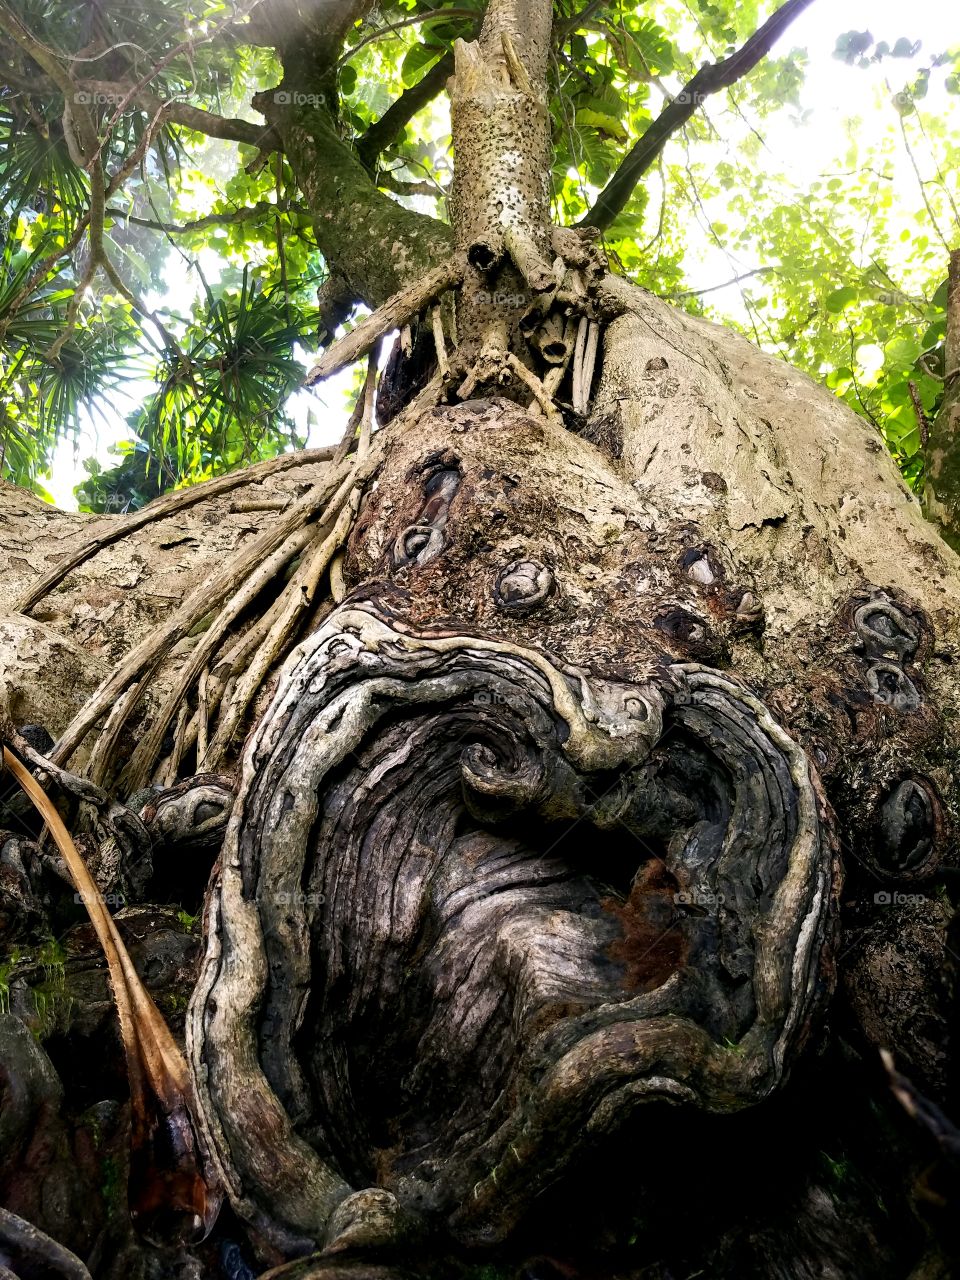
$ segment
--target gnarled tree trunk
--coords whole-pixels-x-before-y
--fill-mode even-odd
[[[456,290],[432,316],[437,374],[355,464],[319,458],[266,466],[240,491],[217,492],[114,542],[36,600],[35,580],[91,535],[91,525],[4,488],[6,616],[0,675],[7,721],[44,725],[51,784],[85,768],[106,792],[73,792],[77,831],[90,832],[101,889],[152,902],[212,868],[185,1031],[198,1139],[235,1215],[214,1239],[286,1277],[510,1276],[946,1276],[956,1159],[952,876],[957,868],[960,561],[925,520],[873,430],[805,376],[609,275],[592,239],[546,225],[542,83],[547,4],[496,0],[477,45],[457,50],[458,201]],[[21,1137],[35,1095],[63,1128],[75,1125],[36,1051],[15,1041],[10,1178],[55,1176]],[[5,899],[50,917],[43,847],[10,834],[3,846]],[[124,1238],[123,1267],[214,1266],[208,1246],[155,1251]],[[64,1215],[32,1202],[23,1214],[90,1260],[93,1246]],[[217,701],[250,733],[215,730]],[[292,587],[256,569],[292,565]],[[61,1042],[83,1039],[63,1012]]]

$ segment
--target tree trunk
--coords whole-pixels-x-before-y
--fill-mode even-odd
[[[6,486],[0,492],[7,561],[1,570],[0,703],[9,734],[59,795],[104,893],[126,900],[118,920],[132,948],[153,902],[203,903],[203,940],[168,912],[140,966],[177,1031],[183,1014],[198,1138],[230,1205],[206,1245],[145,1244],[125,1226],[120,1068],[83,925],[69,930],[60,996],[41,1019],[39,938],[73,921],[61,870],[15,804],[0,847],[0,927],[28,956],[5,969],[5,1187],[15,1213],[83,1257],[94,1276],[208,1274],[397,1280],[401,1277],[946,1277],[956,1205],[955,893],[960,715],[960,561],[923,517],[875,432],[822,388],[742,339],[606,275],[591,239],[549,230],[543,191],[505,192],[503,153],[531,138],[531,175],[543,161],[541,3],[492,3],[479,45],[458,50],[455,126],[480,145],[458,144],[457,242],[468,263],[460,290],[433,315],[438,375],[354,463],[313,459],[264,464],[242,488],[217,491],[121,538],[122,525],[58,513]],[[0,1218],[0,1246],[27,1277],[44,1247]],[[35,582],[96,534],[109,544],[36,599]],[[214,732],[217,705],[235,707],[247,741]],[[455,310],[459,344],[444,377],[441,339]],[[89,1048],[110,1043],[110,1078],[100,1078]]]

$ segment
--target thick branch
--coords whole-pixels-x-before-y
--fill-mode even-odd
[[[238,119],[223,117],[183,102],[170,102],[167,114],[170,123],[178,124],[208,136],[246,144],[264,151],[280,150],[278,138],[270,128],[263,128],[255,124]]]
[[[181,101],[160,99],[144,87],[133,93],[132,104],[154,116],[162,106],[166,123],[180,125],[207,136],[247,144],[265,152],[279,149],[279,140],[270,128],[239,119],[225,117]],[[125,97],[135,88],[127,82],[80,79],[78,85],[93,92]]]
[[[751,71],[767,54],[780,36],[800,13],[811,4],[813,0],[788,0],[754,33],[741,49],[727,59],[702,67],[674,100],[669,103],[631,150],[581,224],[607,229],[626,205],[638,181],[659,155],[668,139],[688,121],[707,97],[734,84]]]
[[[355,298],[374,308],[451,256],[452,238],[449,228],[431,217],[405,208],[378,189],[353,147],[341,138],[328,112],[321,106],[308,107],[285,101],[286,92],[267,91],[254,98],[254,104],[273,125],[312,215],[315,238],[330,271],[344,279]],[[295,92],[315,95],[318,85],[310,83]]]

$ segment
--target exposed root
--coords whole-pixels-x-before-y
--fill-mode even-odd
[[[459,256],[453,256],[449,261],[434,269],[423,278],[397,293],[337,343],[330,347],[305,378],[304,386],[312,386],[360,359],[386,334],[405,325],[450,288],[458,284],[463,277],[464,267]]]
[[[317,516],[316,494],[309,495],[297,504],[308,525],[298,518],[299,528],[294,528],[278,546],[260,562],[245,549],[234,561],[240,567],[226,575],[231,583],[239,581],[241,585],[207,630],[168,697],[161,712],[135,751],[123,775],[123,782],[131,792],[146,784],[170,721],[181,705],[189,690],[207,665],[227,629],[290,561],[314,541],[314,517],[321,529],[337,518],[350,495],[357,478],[352,467]],[[199,618],[172,631],[168,625],[142,644],[158,662]],[[271,543],[276,542],[276,531],[268,529],[257,541],[265,540],[264,550],[269,551]],[[199,601],[186,614],[196,613]],[[89,718],[93,708],[80,714]],[[146,682],[142,678],[139,685],[141,692]],[[362,474],[362,463],[355,470]]]
[[[380,462],[372,441],[377,365],[371,350],[364,387],[339,452],[350,449],[359,424],[355,457],[338,465],[298,501],[286,505],[256,539],[210,573],[169,618],[127,655],[82,708],[51,753],[54,769],[65,765],[100,721],[85,770],[95,789],[115,773],[118,741],[150,689],[155,675],[178,643],[201,628],[198,637],[118,779],[128,795],[153,782],[168,786],[176,781],[186,756],[196,747],[197,769],[224,760],[259,689],[297,641],[323,601],[322,587],[340,599],[345,592],[341,560],[334,563],[355,521],[364,485]],[[443,384],[437,375],[407,408],[398,421],[416,417],[440,399]],[[251,611],[263,596],[270,599],[260,616],[247,623]],[[161,757],[172,725],[174,741],[165,757]],[[272,587],[286,575],[290,580],[270,598]],[[242,634],[230,634],[246,623]]]
[[[545,391],[551,398],[556,396],[558,390],[566,374],[573,356],[575,341],[575,334],[578,326],[572,316],[565,321],[563,333],[564,355],[562,361],[553,365],[546,373],[543,380]]]
[[[73,1253],[25,1220],[5,1209],[0,1208],[0,1256],[16,1263],[20,1267],[30,1266],[32,1275],[35,1271],[59,1277],[63,1280],[91,1280],[90,1273],[81,1260]],[[0,1265],[0,1275],[18,1279],[15,1273]]]
[[[362,409],[357,457],[358,462],[363,462],[369,453],[375,410],[375,398],[377,374],[377,362],[375,350],[371,350],[368,356],[368,366],[362,396]]]
[[[51,755],[55,763],[65,765],[99,719],[110,711],[133,682],[150,674],[175,644],[184,637],[211,611],[236,592],[269,556],[284,544],[295,545],[297,534],[319,515],[324,519],[328,503],[346,500],[345,488],[354,471],[351,465],[344,476],[342,466],[328,480],[312,486],[309,492],[251,542],[239,551],[227,565],[216,567],[204,581],[188,595],[181,605],[159,628],[128,654],[69,725]],[[358,471],[365,473],[362,464]]]
[[[41,578],[27,593],[14,603],[12,612],[28,613],[43,598],[58,586],[66,576],[100,551],[155,521],[179,514],[197,504],[240,487],[260,483],[272,476],[292,468],[332,459],[336,451],[328,447],[281,455],[250,467],[210,481],[162,496],[138,512],[114,521],[111,526],[90,539]]]
[[[518,358],[509,352],[505,359],[505,363],[528,388],[532,392],[535,402],[543,412],[548,419],[559,417],[558,411],[551,397],[546,391],[543,383],[532,371],[526,368]]]
[[[218,769],[240,725],[244,715],[272,668],[285,653],[298,624],[310,613],[323,575],[333,555],[342,545],[350,531],[359,505],[361,490],[357,487],[352,490],[331,531],[322,538],[315,539],[312,554],[306,555],[300,568],[283,593],[284,605],[265,639],[258,647],[252,662],[237,683],[229,702],[224,704],[217,730],[206,753],[198,762],[198,772],[209,772]]]
[[[353,409],[345,427],[343,435],[334,455],[334,464],[339,465],[347,455],[356,437],[356,429],[359,424],[363,409],[363,397],[359,396],[356,401]]]
[[[106,959],[118,1013],[130,1088],[133,1125],[130,1198],[131,1210],[148,1232],[158,1212],[167,1223],[179,1218],[176,1230],[182,1241],[203,1239],[219,1212],[221,1193],[206,1171],[197,1145],[193,1114],[193,1094],[187,1065],[164,1019],[140,979],[97,886],[64,823],[35,778],[7,747],[2,747],[2,762],[42,816],[79,892]],[[64,1249],[55,1269],[64,1275],[83,1276],[86,1269],[71,1269],[65,1264],[72,1256]],[[5,1217],[0,1217],[0,1241],[12,1227]]]
[[[590,392],[593,381],[598,350],[599,326],[595,320],[587,320],[585,334],[581,348],[581,337],[584,333],[584,321],[581,322],[577,345],[579,353],[575,353],[573,375],[573,407],[575,412],[585,416],[589,407]]]
[[[532,293],[544,293],[556,288],[559,283],[552,266],[542,258],[533,239],[519,226],[509,226],[504,233],[504,240],[507,251]]]
[[[447,356],[441,311],[439,306],[435,304],[431,309],[432,327],[439,371],[442,378],[446,379],[449,373],[449,362]]]
[[[305,381],[310,386],[366,354],[365,382],[338,448],[284,456],[241,473],[168,496],[90,542],[40,582],[19,606],[28,609],[85,558],[135,529],[214,495],[309,461],[333,458],[334,468],[301,499],[284,505],[256,539],[211,573],[159,628],[126,656],[69,725],[50,756],[57,767],[66,764],[99,723],[86,773],[96,785],[110,781],[119,741],[172,649],[210,618],[123,771],[121,781],[129,794],[152,781],[173,784],[184,760],[195,747],[197,769],[221,768],[261,686],[293,645],[322,602],[322,586],[336,603],[345,596],[341,549],[354,522],[364,484],[377,464],[372,447],[377,373],[376,344],[392,327],[402,329],[429,310],[438,369],[430,383],[407,405],[400,419],[414,419],[446,396],[465,399],[492,385],[528,391],[534,413],[559,421],[558,396],[569,377],[573,409],[582,416],[588,412],[601,333],[594,302],[602,276],[602,255],[592,242],[575,231],[557,231],[550,245],[558,255],[552,265],[514,228],[505,245],[515,266],[537,295],[522,324],[528,357],[489,341],[472,363],[465,363],[462,348],[449,358],[439,297],[464,279],[464,263],[459,255],[397,295],[326,352]],[[262,614],[248,622],[250,611],[264,595],[269,600]],[[274,593],[270,588],[286,573],[288,584]],[[165,758],[161,757],[172,725],[174,738]],[[355,461],[346,459],[355,446]]]

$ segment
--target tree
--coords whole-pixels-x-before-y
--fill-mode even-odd
[[[57,85],[65,148],[88,177],[88,260],[46,357],[52,368],[78,337],[83,292],[100,271],[156,332],[168,373],[160,403],[196,406],[191,438],[253,418],[276,432],[266,461],[163,496],[132,515],[96,519],[56,512],[18,488],[0,490],[9,537],[0,661],[6,767],[51,824],[57,856],[24,800],[8,798],[0,886],[5,947],[3,1249],[23,1274],[213,1274],[344,1277],[527,1275],[948,1275],[957,1140],[952,1040],[960,563],[906,486],[873,427],[800,371],[611,273],[597,236],[651,154],[710,92],[755,66],[802,2],[788,0],[724,64],[698,72],[576,226],[552,223],[549,73],[556,50],[604,7],[559,15],[543,0],[448,6],[410,63],[424,74],[353,144],[341,136],[345,43],[371,5],[269,0],[174,44],[145,72],[98,28],[62,56],[23,18],[0,7],[0,27],[29,61],[17,74]],[[209,296],[203,338],[185,343],[124,281],[102,234],[115,177],[175,122],[247,141],[291,168],[327,272],[320,301],[329,337],[359,300],[371,313],[324,350],[308,383],[367,358],[356,410],[339,449],[277,452],[291,341],[305,325],[244,275],[236,309]],[[220,39],[275,50],[283,79],[256,97],[266,129],[148,96],[153,78]],[[449,226],[390,198],[369,167],[449,74],[455,165]],[[89,1063],[90,1042],[116,1035],[95,1009],[106,974],[79,985],[85,907],[106,953],[121,1025],[108,1082]],[[947,360],[930,477],[947,533],[953,523],[953,332],[945,329]],[[103,120],[78,69],[85,58],[124,60]],[[111,178],[105,154],[122,119],[134,149]],[[376,344],[396,328],[402,337],[377,391]],[[209,871],[201,939],[165,902],[196,910]],[[254,349],[266,353],[257,381],[236,372]],[[187,990],[184,1055],[173,1039]]]

